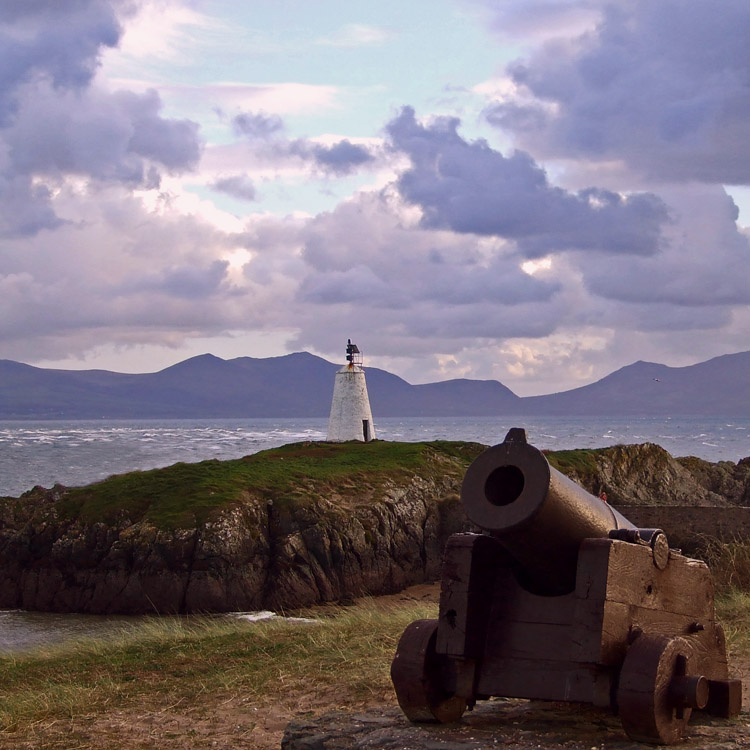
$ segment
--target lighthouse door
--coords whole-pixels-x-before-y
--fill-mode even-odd
[[[364,442],[369,442],[371,439],[370,424],[368,419],[362,419],[363,431]]]

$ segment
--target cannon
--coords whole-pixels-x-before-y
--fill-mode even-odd
[[[742,682],[729,679],[724,632],[715,615],[713,584],[706,564],[672,550],[662,529],[638,529],[621,514],[550,466],[543,453],[527,442],[525,429],[513,428],[502,443],[484,451],[467,470],[460,495],[467,518],[483,533],[456,533],[449,538],[444,552],[438,620],[415,620],[402,634],[390,669],[399,705],[410,721],[454,722],[479,700],[506,697],[586,703],[616,711],[629,738],[652,744],[673,744],[681,740],[693,710],[729,718],[741,712]]]

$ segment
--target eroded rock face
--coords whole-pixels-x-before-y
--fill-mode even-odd
[[[64,495],[64,488],[35,489],[26,500],[26,511],[4,506],[0,529],[0,608],[97,613],[161,613],[292,609],[319,602],[396,592],[410,585],[438,578],[443,538],[454,530],[441,526],[441,503],[457,503],[458,475],[437,479],[414,478],[403,486],[387,486],[379,498],[320,498],[316,503],[297,508],[278,505],[248,493],[241,501],[222,510],[216,518],[195,528],[159,529],[145,521],[131,523],[126,519],[112,526],[64,520],[57,509],[55,499]]]
[[[717,463],[712,463],[696,457],[678,458],[678,463],[689,471],[695,481],[708,492],[726,499],[729,503],[744,506],[750,506],[750,457],[743,459],[736,464],[729,461],[721,461]]]
[[[673,458],[666,450],[655,444],[646,443],[636,445],[616,446],[591,452],[596,467],[585,472],[572,470],[564,472],[596,496],[605,491],[609,502],[616,505],[680,506],[725,506],[729,504],[750,505],[750,459],[745,459],[737,464],[726,462],[715,464],[696,458]]]

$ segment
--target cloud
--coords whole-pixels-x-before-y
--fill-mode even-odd
[[[245,136],[251,139],[264,139],[280,133],[284,131],[284,122],[278,114],[267,114],[263,112],[244,112],[235,116],[232,120],[232,125],[236,134]]]
[[[10,0],[4,2],[0,22],[0,123],[7,121],[7,117],[14,112],[18,104],[19,86],[40,79],[49,81],[56,90],[68,89],[79,90],[89,85],[97,68],[102,48],[116,46],[122,33],[118,12],[124,11],[130,4],[113,0],[84,0],[71,4],[63,4],[48,0]]]
[[[227,194],[235,198],[246,201],[253,201],[257,198],[255,186],[246,174],[242,174],[219,178],[209,185],[214,189]]]
[[[711,308],[726,321],[732,306],[750,305],[750,238],[736,227],[737,208],[722,188],[689,186],[664,190],[675,217],[675,223],[666,230],[663,253],[647,258],[612,258],[608,265],[582,265],[586,285],[591,293],[614,300],[645,306],[646,316],[640,328],[659,327],[667,319],[674,317],[674,323],[701,326],[701,316],[711,314],[703,310]],[[648,310],[651,305],[658,305],[661,312],[648,320]],[[683,310],[676,316],[665,315],[666,308]]]
[[[119,183],[134,188],[156,188],[163,174],[174,174],[195,168],[202,150],[197,123],[165,118],[161,115],[162,101],[153,89],[140,94],[128,91],[105,91],[93,79],[103,50],[118,43],[122,30],[120,23],[136,7],[132,2],[81,0],[62,9],[60,3],[47,2],[11,3],[0,18],[0,35],[8,44],[0,44],[0,76],[4,76],[0,101],[0,237],[28,236],[40,231],[54,229],[66,220],[55,212],[52,197],[68,179]]]
[[[491,29],[499,34],[514,41],[521,39],[525,42],[533,41],[537,43],[549,38],[577,36],[592,29],[600,20],[603,4],[595,0],[526,0],[522,2],[509,2],[499,3],[494,0],[466,0],[468,5],[483,9],[490,20]]]
[[[10,149],[12,169],[20,173],[39,175],[84,175],[99,179],[121,181],[135,185],[149,182],[148,167],[158,164],[169,172],[186,170],[196,166],[200,152],[197,125],[188,121],[166,120],[160,117],[161,102],[155,91],[142,95],[125,92],[106,94],[92,89],[84,99],[76,95],[58,94],[40,85],[21,108],[12,125],[1,134]]]
[[[253,318],[249,310],[235,300],[236,290],[228,280],[228,263],[223,258],[233,246],[230,235],[193,216],[184,215],[167,200],[153,210],[118,184],[102,186],[94,197],[80,196],[74,188],[62,187],[55,197],[56,208],[71,219],[54,231],[54,242],[47,233],[39,233],[20,242],[5,243],[0,270],[0,340],[6,353],[25,348],[27,340],[44,341],[49,353],[79,354],[85,347],[104,340],[114,343],[134,342],[172,343],[197,331],[220,331],[239,327]]]
[[[272,115],[262,112],[244,112],[233,117],[231,122],[233,131],[247,140],[254,150],[252,156],[258,164],[271,164],[280,166],[287,162],[298,163],[307,163],[321,171],[338,176],[350,174],[359,168],[375,161],[375,156],[368,147],[353,143],[348,139],[342,139],[329,143],[323,143],[307,138],[288,139],[283,120],[277,115]]]
[[[105,63],[109,70],[126,68],[135,69],[154,60],[183,64],[188,60],[214,52],[210,45],[223,42],[225,46],[237,34],[238,30],[196,10],[193,3],[186,4],[180,0],[139,0],[133,6],[133,12],[124,25],[123,34],[117,47],[108,57]]]
[[[521,259],[510,246],[412,226],[401,211],[399,198],[386,192],[382,194],[362,194],[355,200],[340,204],[333,212],[320,215],[309,221],[301,232],[306,268],[296,298],[298,303],[313,304],[316,313],[300,319],[303,335],[318,340],[323,321],[354,319],[377,344],[370,343],[370,349],[385,349],[386,339],[394,351],[410,347],[413,337],[423,335],[439,339],[472,336],[480,329],[487,335],[515,335],[521,330],[528,336],[552,330],[561,311],[556,296],[559,286],[553,281],[531,277],[520,270]]]
[[[53,230],[65,222],[57,216],[52,205],[52,192],[44,185],[34,184],[28,176],[17,175],[15,176],[0,176],[0,238],[18,238],[33,235],[42,230]]]
[[[315,85],[296,82],[262,83],[253,84],[229,81],[221,81],[199,86],[185,85],[162,87],[174,95],[191,99],[195,98],[208,99],[216,106],[230,110],[251,110],[275,113],[281,115],[311,113],[337,106],[340,93],[338,87],[327,85]]]
[[[77,0],[63,13],[60,2],[8,0],[0,24],[0,354],[31,361],[87,353],[92,347],[146,345],[173,347],[242,331],[293,332],[293,347],[340,355],[341,342],[355,333],[368,356],[418,381],[456,376],[528,378],[526,392],[559,389],[643,357],[680,364],[745,346],[748,321],[749,236],[736,226],[736,206],[720,186],[697,183],[718,177],[744,179],[747,51],[740,43],[743,6],[727,0],[725,19],[711,20],[704,0],[659,3],[538,0],[501,3],[470,0],[493,15],[497,31],[524,53],[497,86],[481,95],[497,97],[487,114],[517,151],[464,136],[455,118],[418,119],[408,106],[386,126],[387,141],[351,137],[349,130],[303,138],[287,129],[284,118],[345,105],[341,87],[309,83],[177,82],[179,73],[159,66],[174,82],[153,90],[154,55],[162,67],[180,47],[205,50],[206,38],[221,28],[173,3]],[[323,213],[274,216],[255,190],[311,194],[334,183],[337,195],[355,184],[360,188]],[[171,29],[162,48],[155,34],[141,41],[149,58],[140,68],[112,51],[127,37],[136,10],[163,8]],[[227,214],[205,196],[205,187],[254,204],[241,217]],[[165,111],[212,111],[204,132],[214,140],[204,153],[197,123],[165,115]],[[349,29],[337,43],[382,43],[368,28]],[[106,75],[110,64],[124,76],[116,81]]]
[[[718,5],[710,0],[666,0],[656,3],[646,0],[627,0],[601,6],[601,23],[577,37],[551,39],[531,55],[508,66],[507,73],[519,92],[487,108],[489,122],[513,133],[521,145],[544,158],[559,157],[601,160],[620,159],[636,173],[651,179],[737,184],[750,182],[750,143],[746,137],[750,106],[750,46],[747,42],[750,25],[750,8],[744,0],[727,0]],[[591,7],[589,3],[564,3],[569,10]]]
[[[156,274],[143,278],[136,282],[125,282],[118,289],[118,293],[138,291],[162,293],[171,297],[199,301],[203,301],[207,298],[221,292],[225,284],[227,272],[229,265],[227,261],[216,260],[206,266],[198,265],[168,267]]]
[[[539,257],[551,252],[571,249],[642,255],[658,252],[661,226],[668,220],[666,207],[658,197],[647,193],[628,196],[596,188],[571,193],[550,184],[545,173],[526,152],[517,151],[507,158],[483,141],[466,142],[457,132],[459,121],[454,118],[441,118],[428,127],[417,122],[412,109],[404,108],[403,112],[386,127],[393,147],[408,154],[413,166],[399,176],[398,185],[401,194],[423,210],[423,226],[513,239],[528,257]]]
[[[318,167],[324,171],[339,175],[349,174],[364,165],[374,161],[373,155],[363,146],[351,143],[348,139],[343,139],[331,145],[320,144],[306,139],[297,139],[280,148],[281,153],[287,153],[312,162]]]

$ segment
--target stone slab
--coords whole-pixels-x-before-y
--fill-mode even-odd
[[[282,750],[482,750],[489,748],[511,748],[545,750],[643,750],[644,745],[630,741],[625,734],[617,717],[608,712],[585,705],[509,699],[502,698],[480,703],[458,723],[447,725],[410,723],[397,707],[365,712],[332,712],[319,717],[299,716],[287,726],[281,745]],[[678,746],[682,750],[736,750],[750,747],[750,713],[745,712],[733,720],[723,720],[696,714],[689,725],[686,740]]]

